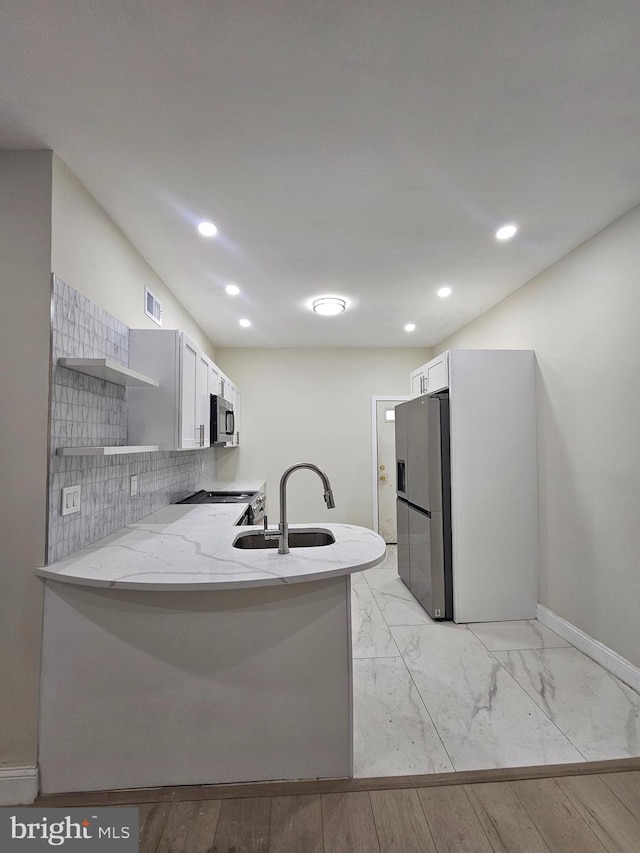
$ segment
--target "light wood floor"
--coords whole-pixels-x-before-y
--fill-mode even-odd
[[[195,789],[193,800],[183,799],[186,789],[164,789],[166,798],[140,803],[141,853],[576,853],[611,851],[640,853],[640,770],[589,774],[584,764],[580,774],[464,784],[451,782],[422,787],[380,788],[266,796],[229,796],[230,790],[220,798],[206,798],[207,788]],[[100,805],[117,805],[110,794]],[[60,805],[63,798],[50,798],[50,804]]]

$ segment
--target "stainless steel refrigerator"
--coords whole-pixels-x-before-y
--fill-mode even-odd
[[[448,391],[438,395],[418,397],[395,407],[397,490],[398,567],[400,576],[429,615],[435,619],[453,619],[451,496],[449,424],[449,402]]]

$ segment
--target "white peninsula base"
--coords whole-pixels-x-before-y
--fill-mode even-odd
[[[350,575],[327,579],[223,591],[149,591],[97,588],[46,580],[40,732],[40,788],[43,793],[267,780],[351,776],[352,766]]]

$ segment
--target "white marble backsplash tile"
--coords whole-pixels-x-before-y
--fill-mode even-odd
[[[206,486],[216,480],[215,449],[180,452],[161,452],[105,457],[62,457],[55,455],[58,446],[88,446],[121,445],[127,443],[126,388],[57,365],[60,357],[108,357],[128,367],[129,328],[54,275],[52,290],[52,342],[48,538],[48,563],[55,562],[156,511],[189,491]],[[61,516],[61,488],[81,484],[81,512],[66,517]],[[138,475],[138,495],[130,498],[130,476]]]

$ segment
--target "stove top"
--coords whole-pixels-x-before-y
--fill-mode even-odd
[[[176,502],[180,504],[222,503],[250,503],[258,493],[247,491],[214,491],[200,490]]]

